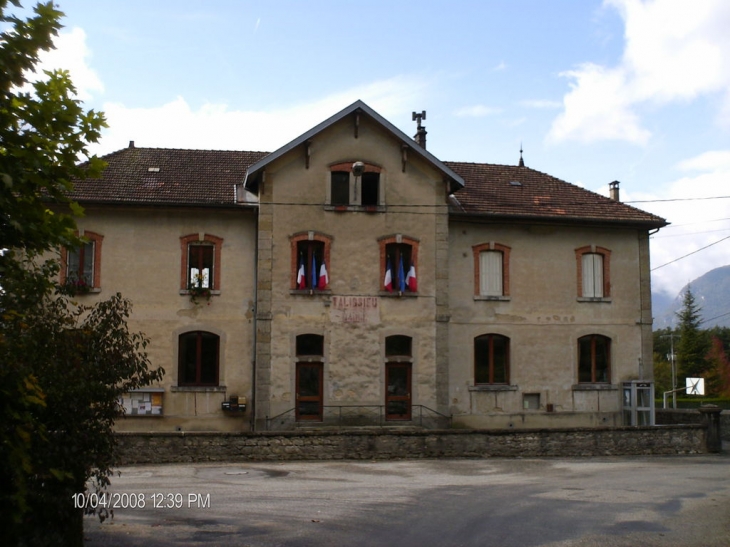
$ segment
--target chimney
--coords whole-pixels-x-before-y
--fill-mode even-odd
[[[421,121],[426,119],[426,112],[425,110],[420,113],[412,112],[412,120],[415,121],[417,120],[417,131],[415,136],[414,134],[414,140],[424,149],[426,149],[426,137],[427,133],[425,127],[421,126]]]
[[[615,201],[620,201],[619,192],[619,185],[620,185],[619,181],[614,181],[610,183],[609,184],[609,198]]]
[[[133,140],[131,140],[130,139],[128,148],[133,149],[131,148],[135,148],[135,144]]]

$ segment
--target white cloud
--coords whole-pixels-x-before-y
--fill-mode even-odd
[[[501,61],[492,69],[495,71],[501,71],[506,69],[507,68],[507,64],[503,61]]]
[[[80,100],[89,100],[95,92],[104,92],[104,85],[94,70],[89,67],[88,63],[91,53],[86,44],[86,34],[83,29],[76,27],[67,32],[61,32],[54,40],[55,49],[45,52],[41,52],[35,74],[36,78],[42,78],[43,72],[58,69],[68,70],[72,81],[77,89],[77,95]]]
[[[717,169],[722,169],[726,171],[730,171],[730,151],[724,151],[709,151],[693,158],[681,161],[677,166],[678,169],[684,171],[713,171]]]
[[[490,107],[483,105],[479,104],[458,109],[453,114],[458,117],[482,117],[497,114],[501,112],[501,108]]]
[[[544,109],[557,109],[562,107],[563,103],[556,101],[537,99],[539,100],[524,100],[519,102],[520,105],[527,108]]]
[[[130,108],[120,103],[106,103],[103,108],[109,124],[100,144],[91,150],[98,154],[104,154],[127,146],[130,140],[134,140],[137,146],[154,147],[271,151],[275,150],[357,100],[361,99],[385,117],[394,117],[410,111],[411,105],[419,102],[426,83],[417,78],[403,76],[370,83],[336,93],[314,102],[298,104],[276,110],[260,111],[247,111],[231,109],[228,105],[208,103],[194,110],[181,95],[167,104],[150,108]]]
[[[696,174],[682,177],[672,182],[660,196],[652,194],[630,194],[626,192],[622,199],[627,201],[636,200],[677,199],[681,201],[666,201],[651,203],[637,203],[636,206],[666,218],[672,225],[659,231],[651,240],[651,252],[652,268],[667,265],[652,272],[652,281],[655,289],[676,295],[686,283],[715,268],[730,264],[730,240],[723,241],[691,256],[670,264],[674,260],[718,241],[730,234],[730,199],[707,199],[684,201],[683,198],[713,198],[730,195],[727,184],[730,174],[730,150],[709,152],[680,162],[677,168],[687,171],[700,171]]]
[[[622,140],[637,144],[645,144],[651,135],[641,124],[639,113],[644,105],[661,105],[675,101],[690,101],[705,94],[724,93],[724,106],[718,117],[719,121],[730,124],[730,32],[730,3],[725,0],[604,0],[604,4],[617,9],[625,22],[625,47],[621,61],[617,66],[608,68],[589,63],[562,74],[570,80],[571,91],[564,97],[564,111],[555,120],[547,139],[553,142],[571,139],[583,141]]]

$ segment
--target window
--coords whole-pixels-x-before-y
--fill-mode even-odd
[[[204,288],[219,291],[221,287],[221,252],[223,239],[209,234],[193,234],[181,237],[181,249],[182,253],[181,268],[181,280],[180,289],[186,291],[192,288]]]
[[[217,386],[219,378],[219,337],[213,333],[201,331],[195,331],[179,335],[179,353],[178,386]]]
[[[379,173],[365,171],[361,177],[361,205],[366,207],[379,205],[379,181],[380,177]]]
[[[331,237],[320,233],[310,232],[302,232],[291,237],[291,266],[292,270],[291,279],[291,289],[297,291],[321,291],[329,289],[330,270],[329,264]]]
[[[576,255],[578,274],[578,296],[583,298],[596,299],[608,298],[610,295],[610,250],[593,245],[576,249]]]
[[[60,276],[61,285],[67,286],[72,285],[76,292],[87,292],[94,289],[100,289],[101,248],[103,236],[87,231],[80,235],[86,242],[76,248],[63,248],[61,252],[61,260],[62,266]]]
[[[382,205],[381,200],[382,195],[381,180],[381,167],[369,164],[365,164],[363,173],[359,176],[355,176],[352,172],[352,166],[354,162],[344,162],[330,166],[330,175],[328,204],[337,207],[354,207],[357,211],[358,207],[373,208]]]
[[[188,269],[189,273],[188,282],[188,287],[212,289],[213,275],[212,277],[213,268],[214,246],[206,243],[199,244],[195,243],[191,243],[188,247]]]
[[[349,205],[350,201],[350,173],[345,171],[333,171],[331,174],[331,199],[330,203],[333,205]]]
[[[321,360],[323,355],[324,337],[320,335],[312,334],[304,334],[296,337],[296,354],[298,357],[307,356],[317,356]]]
[[[385,343],[385,350],[386,360],[390,361],[392,360],[404,357],[410,357],[412,354],[412,337],[401,335],[386,336]]]
[[[509,381],[509,338],[496,334],[486,334],[474,338],[474,363],[475,385],[484,384],[507,384]]]
[[[397,295],[417,293],[418,287],[417,271],[418,253],[418,240],[399,234],[379,239],[381,259],[380,280],[381,291]]]
[[[474,262],[474,279],[475,295],[483,297],[503,297],[509,295],[509,263],[510,247],[496,243],[492,242],[473,246]]]
[[[578,373],[579,379],[579,383],[608,383],[610,376],[610,339],[601,335],[594,334],[579,338],[578,342],[579,362]]]

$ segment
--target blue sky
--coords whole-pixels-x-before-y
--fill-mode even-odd
[[[635,205],[665,217],[673,224],[652,238],[652,267],[657,267],[730,235],[730,199],[702,199],[730,196],[730,4],[725,0],[510,0],[434,2],[357,1],[262,2],[211,0],[57,0],[66,17],[56,50],[44,58],[44,67],[68,67],[87,107],[106,111],[110,126],[95,152],[101,154],[125,147],[131,139],[139,146],[272,151],[359,98],[410,135],[416,131],[410,112],[427,110],[428,149],[442,160],[516,164],[522,144],[526,165],[606,195],[609,181],[620,180],[623,201],[650,200]],[[715,267],[730,264],[730,239],[652,272],[655,289],[675,294],[687,281]]]

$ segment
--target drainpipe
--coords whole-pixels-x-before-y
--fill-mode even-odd
[[[254,266],[253,279],[254,283],[253,292],[253,305],[252,316],[253,334],[252,338],[253,343],[252,372],[252,393],[249,407],[250,411],[250,431],[256,431],[256,408],[257,398],[256,394],[257,360],[257,321],[258,287],[257,283],[258,269],[258,257],[259,251],[258,238],[259,228],[260,200],[257,206],[255,220],[255,233]]]

